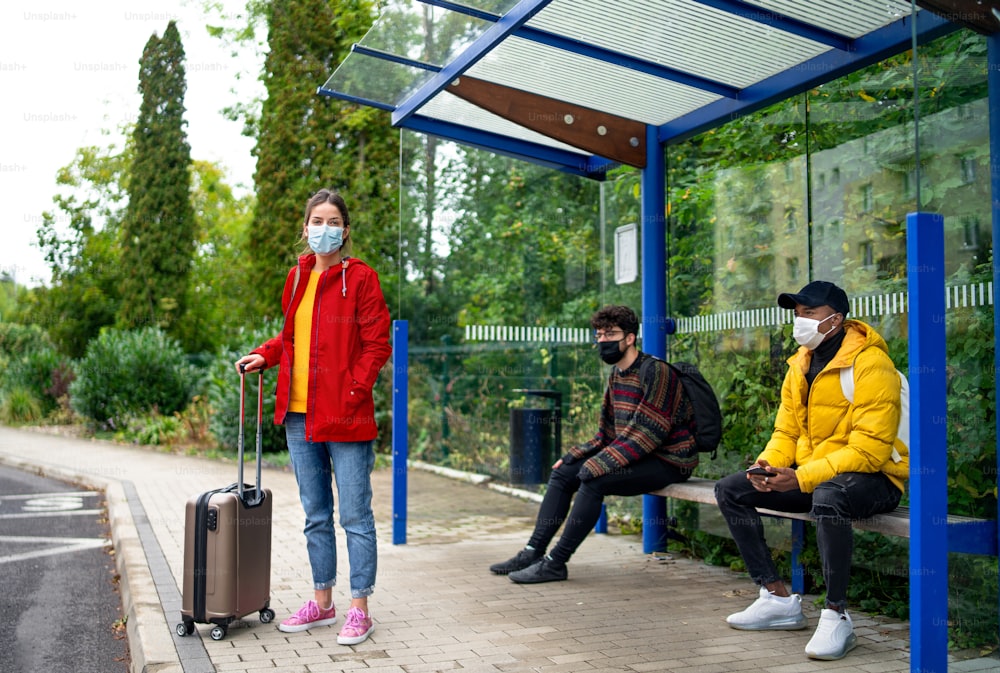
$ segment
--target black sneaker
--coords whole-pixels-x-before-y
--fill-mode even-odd
[[[502,575],[507,575],[512,572],[521,570],[527,568],[540,558],[542,554],[539,550],[524,548],[513,557],[504,562],[494,564],[490,566],[490,571],[495,574]]]
[[[562,581],[566,580],[568,575],[565,563],[555,561],[545,555],[527,568],[515,572],[511,572],[508,576],[510,580],[516,583],[530,584],[554,581]]]

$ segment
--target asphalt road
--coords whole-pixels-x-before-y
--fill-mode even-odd
[[[4,618],[0,636],[0,670],[12,673],[124,673],[128,671],[128,650],[124,630],[115,630],[121,615],[121,600],[114,581],[116,575],[102,493],[0,466],[0,613]]]

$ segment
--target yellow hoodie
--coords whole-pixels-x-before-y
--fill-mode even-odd
[[[895,438],[900,416],[900,381],[884,340],[871,326],[856,320],[848,320],[844,322],[845,338],[836,355],[816,377],[810,388],[805,377],[813,353],[804,347],[788,360],[789,368],[782,387],[782,399],[771,438],[758,458],[778,467],[795,467],[800,489],[807,493],[838,474],[849,472],[875,473],[881,470],[902,492],[909,472],[908,449]],[[855,383],[854,404],[847,402],[841,386],[839,369],[853,365]],[[892,456],[894,446],[899,454],[898,463]]]

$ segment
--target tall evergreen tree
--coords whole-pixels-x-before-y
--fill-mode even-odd
[[[175,23],[170,21],[161,39],[154,33],[147,42],[140,61],[139,90],[143,98],[134,132],[134,158],[127,188],[129,200],[123,225],[122,253],[123,273],[123,301],[117,322],[124,327],[137,327],[152,324],[170,330],[185,311],[185,300],[195,242],[195,219],[190,200],[190,176],[191,156],[183,119],[186,84],[183,46]]]
[[[310,195],[324,186],[341,191],[351,211],[352,235],[358,236],[354,252],[382,273],[396,273],[398,186],[398,135],[384,112],[316,95],[316,88],[325,82],[373,23],[374,8],[371,0],[278,0],[264,5],[269,47],[263,74],[267,92],[258,126],[256,174],[257,208],[249,234],[250,278],[246,288],[260,317],[275,317],[280,311],[279,299],[288,268],[294,263],[303,221],[303,208]]]

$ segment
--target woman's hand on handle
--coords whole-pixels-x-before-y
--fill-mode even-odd
[[[264,368],[266,364],[265,358],[259,354],[251,354],[246,356],[245,356],[236,361],[235,365],[237,372],[240,372],[240,366],[244,364],[244,371],[251,372],[259,370]]]

